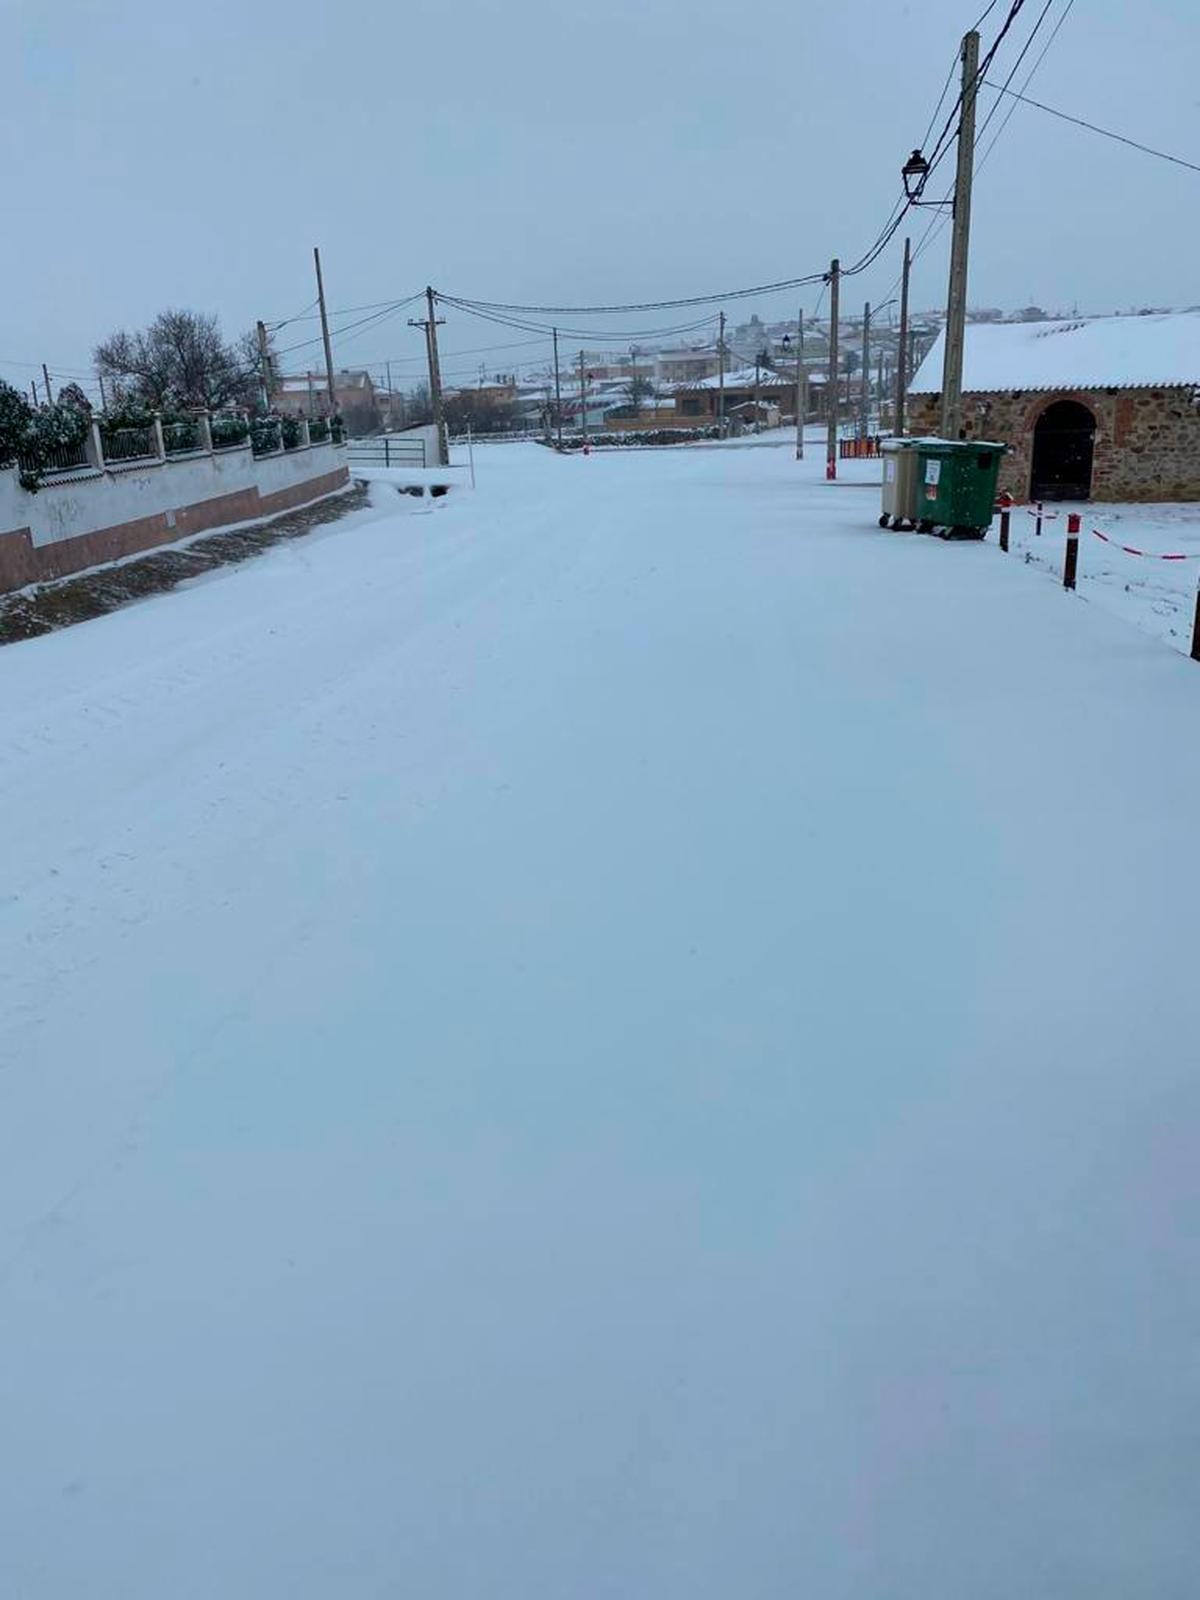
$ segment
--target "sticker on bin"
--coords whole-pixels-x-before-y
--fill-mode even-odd
[[[940,480],[941,461],[936,459],[926,461],[925,470],[925,481],[927,485],[937,486]]]
[[[890,482],[894,481],[896,474],[895,460],[889,457],[885,459],[885,481]]]

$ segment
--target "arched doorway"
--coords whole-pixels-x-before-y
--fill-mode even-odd
[[[1085,499],[1090,498],[1096,419],[1088,407],[1074,400],[1061,400],[1048,405],[1038,418],[1034,432],[1030,499],[1037,500]]]

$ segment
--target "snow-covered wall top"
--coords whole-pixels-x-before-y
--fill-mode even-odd
[[[1200,311],[1017,324],[972,324],[966,329],[963,386],[965,392],[1200,385]],[[910,386],[910,394],[939,393],[942,387],[944,331],[930,350]]]

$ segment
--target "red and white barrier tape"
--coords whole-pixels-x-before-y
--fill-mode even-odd
[[[1093,535],[1102,541],[1132,556],[1167,561],[1182,561],[1192,559],[1200,559],[1200,551],[1183,553],[1166,553],[1147,551],[1120,543],[1096,528],[1091,528]],[[1044,511],[1040,513],[1034,508],[1026,507],[1026,513],[1031,517],[1043,520],[1053,520],[1059,517],[1062,513]]]
[[[1119,543],[1094,527],[1091,532],[1100,540],[1122,550],[1123,552],[1134,556],[1169,561],[1180,561],[1200,558],[1200,552],[1178,553],[1170,553],[1150,552]]]

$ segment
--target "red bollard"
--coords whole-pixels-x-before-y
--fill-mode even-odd
[[[1069,590],[1075,590],[1076,582],[1079,536],[1081,521],[1080,515],[1075,512],[1068,515],[1066,553],[1064,572],[1064,587]]]
[[[1010,493],[1004,492],[1000,497],[1000,532],[999,537],[1000,549],[1005,552],[1009,551],[1010,524],[1011,508],[1014,500]]]

